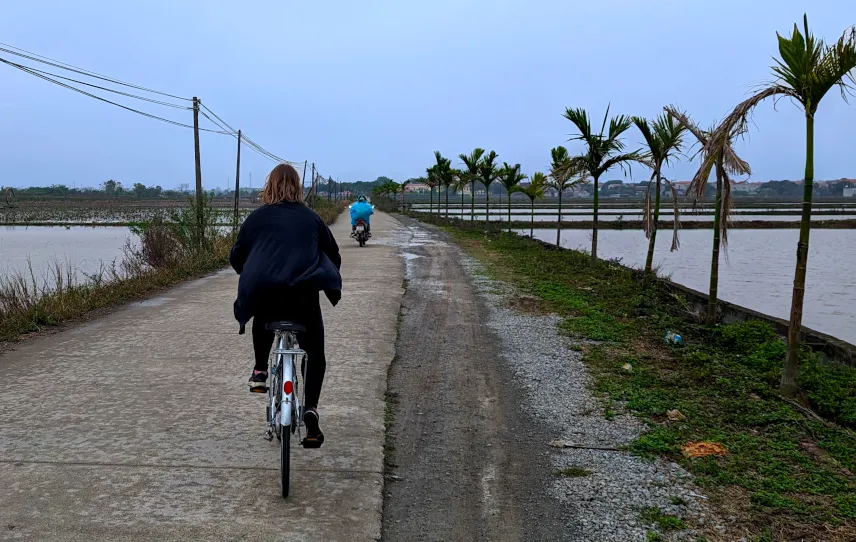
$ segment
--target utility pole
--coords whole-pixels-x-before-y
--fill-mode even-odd
[[[304,162],[304,167],[303,174],[301,178],[302,180],[302,184],[301,189],[303,190],[305,187],[305,177],[308,164],[308,160]]]
[[[236,176],[235,185],[234,208],[234,220],[233,233],[237,230],[239,219],[239,211],[240,171],[241,142],[242,134],[240,128],[237,133],[237,139],[238,143],[237,148],[237,155]]]
[[[311,208],[315,209],[315,200],[316,196],[315,192],[316,178],[316,174],[315,165],[313,161],[312,168],[312,173],[310,190],[311,200]]]
[[[200,249],[204,239],[204,216],[203,207],[204,201],[202,189],[201,162],[199,132],[199,101],[197,97],[193,97],[194,144],[195,146],[195,161],[196,189],[197,241]]]

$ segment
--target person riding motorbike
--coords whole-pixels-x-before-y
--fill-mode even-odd
[[[350,213],[352,229],[351,237],[355,237],[356,221],[362,219],[366,224],[366,232],[369,237],[371,237],[370,217],[374,212],[374,206],[368,203],[366,197],[361,195],[358,199],[358,201],[350,206]]]
[[[252,317],[252,332],[255,366],[248,383],[251,392],[262,393],[267,392],[268,362],[275,333],[266,329],[268,322],[288,321],[301,325],[307,330],[297,334],[299,344],[306,353],[305,410],[303,417],[307,432],[305,445],[320,446],[325,438],[320,428],[317,408],[326,368],[324,344],[324,327],[318,292],[323,291],[334,306],[341,300],[342,281],[340,273],[341,259],[338,246],[330,230],[318,214],[304,204],[302,182],[296,170],[291,165],[279,164],[271,171],[261,194],[262,206],[251,212],[242,225],[230,254],[230,263],[239,275],[237,298],[234,304],[234,316],[242,328]]]

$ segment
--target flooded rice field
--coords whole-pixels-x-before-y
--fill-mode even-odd
[[[29,276],[32,268],[32,274],[40,285],[45,281],[49,284],[53,284],[53,276],[57,263],[65,269],[72,268],[76,278],[80,280],[114,264],[120,266],[123,256],[123,248],[128,240],[135,241],[128,228],[122,227],[85,227],[1,226],[0,231],[0,275],[6,276],[19,272]]]

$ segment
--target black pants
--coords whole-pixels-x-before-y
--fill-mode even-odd
[[[274,338],[274,332],[264,329],[267,322],[288,321],[306,327],[306,332],[297,334],[299,345],[307,354],[306,365],[306,376],[304,384],[306,408],[317,408],[326,368],[326,362],[324,344],[324,328],[318,292],[310,294],[275,296],[259,312],[253,319],[252,333],[255,358],[255,369],[259,371],[267,371],[269,358]]]

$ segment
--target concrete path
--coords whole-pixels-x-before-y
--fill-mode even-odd
[[[172,289],[160,297],[132,305],[89,324],[41,338],[0,356],[0,539],[54,541],[129,540],[375,540],[380,538],[383,482],[384,402],[387,368],[395,353],[396,327],[403,287],[403,261],[394,242],[402,227],[392,218],[381,213],[373,219],[373,240],[362,250],[349,237],[350,225],[344,216],[332,229],[343,254],[344,297],[338,308],[323,303],[327,337],[328,370],[319,408],[327,441],[321,450],[294,449],[291,497],[279,498],[278,444],[264,441],[264,398],[248,394],[245,382],[253,362],[250,335],[238,336],[231,310],[238,278],[228,271]],[[371,306],[371,321],[365,322],[360,307]]]

